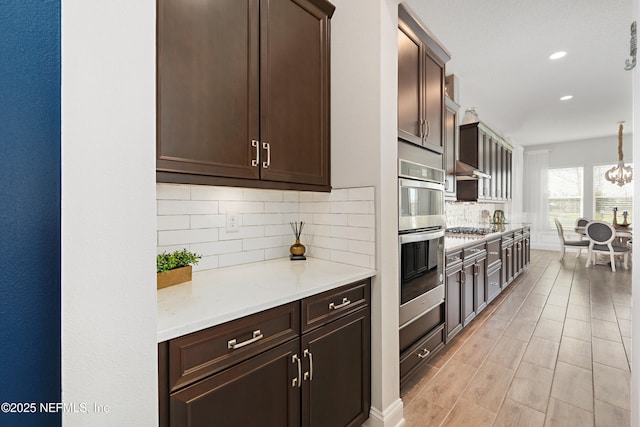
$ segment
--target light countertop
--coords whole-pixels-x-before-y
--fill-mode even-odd
[[[213,326],[358,281],[376,275],[376,270],[312,258],[302,261],[291,261],[287,258],[273,260],[193,273],[193,281],[158,290],[157,295],[158,316],[157,321],[157,340],[160,342]]]

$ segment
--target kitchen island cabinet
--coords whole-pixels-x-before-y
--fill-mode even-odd
[[[159,396],[161,425],[178,426],[253,426],[274,425],[291,426],[358,426],[368,418],[370,403],[370,281],[366,279],[232,321],[159,343]]]
[[[157,181],[166,182],[330,191],[329,92],[329,23],[335,7],[325,0],[227,0],[195,2],[180,0],[158,0],[157,49]]]

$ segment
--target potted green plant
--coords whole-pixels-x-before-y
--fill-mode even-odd
[[[161,289],[172,285],[190,281],[192,278],[192,265],[196,265],[202,256],[191,252],[186,249],[181,250],[177,250],[170,253],[165,252],[161,254],[157,255],[157,289]]]

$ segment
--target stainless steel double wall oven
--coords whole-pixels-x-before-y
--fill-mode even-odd
[[[444,196],[444,170],[400,159],[399,164],[399,237],[400,275],[400,327],[407,325],[444,302],[444,235],[446,226]]]

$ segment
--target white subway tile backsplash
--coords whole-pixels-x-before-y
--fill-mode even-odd
[[[243,200],[243,196],[242,189],[230,187],[201,186],[195,185],[191,187],[191,200],[212,200],[239,201]]]
[[[274,248],[279,247],[283,245],[283,236],[272,236],[274,237],[251,238],[242,240],[242,247],[243,251],[249,251],[259,249]]]
[[[224,241],[211,242],[201,243],[194,243],[190,245],[190,250],[195,253],[205,256],[217,255],[234,252],[238,252],[242,251],[242,240],[226,240]]]
[[[374,242],[369,242],[353,240],[348,240],[348,251],[360,254],[373,255],[375,254],[375,246]]]
[[[213,229],[181,230],[158,231],[158,246],[198,243],[203,242],[212,242],[218,240],[218,229],[214,228]]]
[[[157,254],[170,253],[176,251],[181,251],[185,249],[190,250],[190,245],[186,244],[181,244],[183,245],[175,245],[161,246],[157,246]]]
[[[336,189],[329,193],[302,192],[286,190],[268,190],[174,184],[157,184],[157,225],[158,253],[186,248],[203,256],[194,270],[198,271],[289,256],[289,248],[295,241],[290,222],[305,221],[301,241],[307,248],[307,256],[314,257],[371,268],[375,268],[375,192],[373,187]],[[239,213],[239,230],[235,232],[226,232],[226,212]]]
[[[206,270],[215,269],[219,267],[219,256],[203,256],[196,265],[193,266],[193,271],[201,271]]]
[[[200,214],[218,214],[219,201],[201,201],[179,200],[157,200],[157,215]]]
[[[190,229],[210,228],[221,227],[225,226],[225,215],[190,215]]]
[[[348,226],[353,227],[358,227],[375,228],[375,216],[367,214],[349,214],[348,217]]]
[[[157,200],[189,200],[190,196],[190,190],[189,186],[182,185],[176,184],[170,184],[160,183],[156,185],[156,196]]]
[[[288,246],[284,246],[273,248],[265,248],[264,252],[265,260],[275,259],[279,258],[288,257],[290,254],[290,245]]]
[[[241,220],[241,226],[264,225],[268,225],[283,224],[283,214],[268,214],[243,214]]]
[[[325,225],[348,226],[348,216],[340,214],[313,214],[312,222],[316,224]]]
[[[260,237],[264,236],[264,226],[247,226],[245,227],[239,227],[239,231],[232,231],[228,232],[226,229],[221,227],[219,230],[219,240],[226,240],[243,239]]]
[[[362,188],[351,188],[347,189],[348,193],[348,200],[359,200],[374,201],[375,191],[374,187],[364,187]]]
[[[232,212],[243,213],[264,213],[264,202],[260,201],[219,201],[219,207],[220,213]]]
[[[370,266],[370,257],[367,255],[343,251],[335,251],[334,249],[331,253],[331,260],[337,262],[369,268]]]
[[[190,224],[190,219],[189,215],[168,215],[164,216],[157,216],[157,231],[188,229]]]
[[[331,213],[359,214],[372,214],[371,209],[371,203],[368,201],[345,201],[343,202],[337,202],[331,203]]]
[[[299,212],[299,204],[296,202],[265,202],[264,207],[265,212],[270,213],[295,213]]]
[[[261,261],[265,261],[264,250],[254,250],[256,251],[242,252],[238,252],[221,255],[219,257],[219,266],[222,267],[244,264]]]
[[[270,190],[248,189],[243,189],[243,199],[249,201],[273,201],[280,202],[284,200],[284,191],[278,190]]]
[[[344,251],[348,250],[348,241],[347,239],[319,236],[315,235],[317,236],[313,236],[313,239],[311,243],[312,246],[338,250]]]

